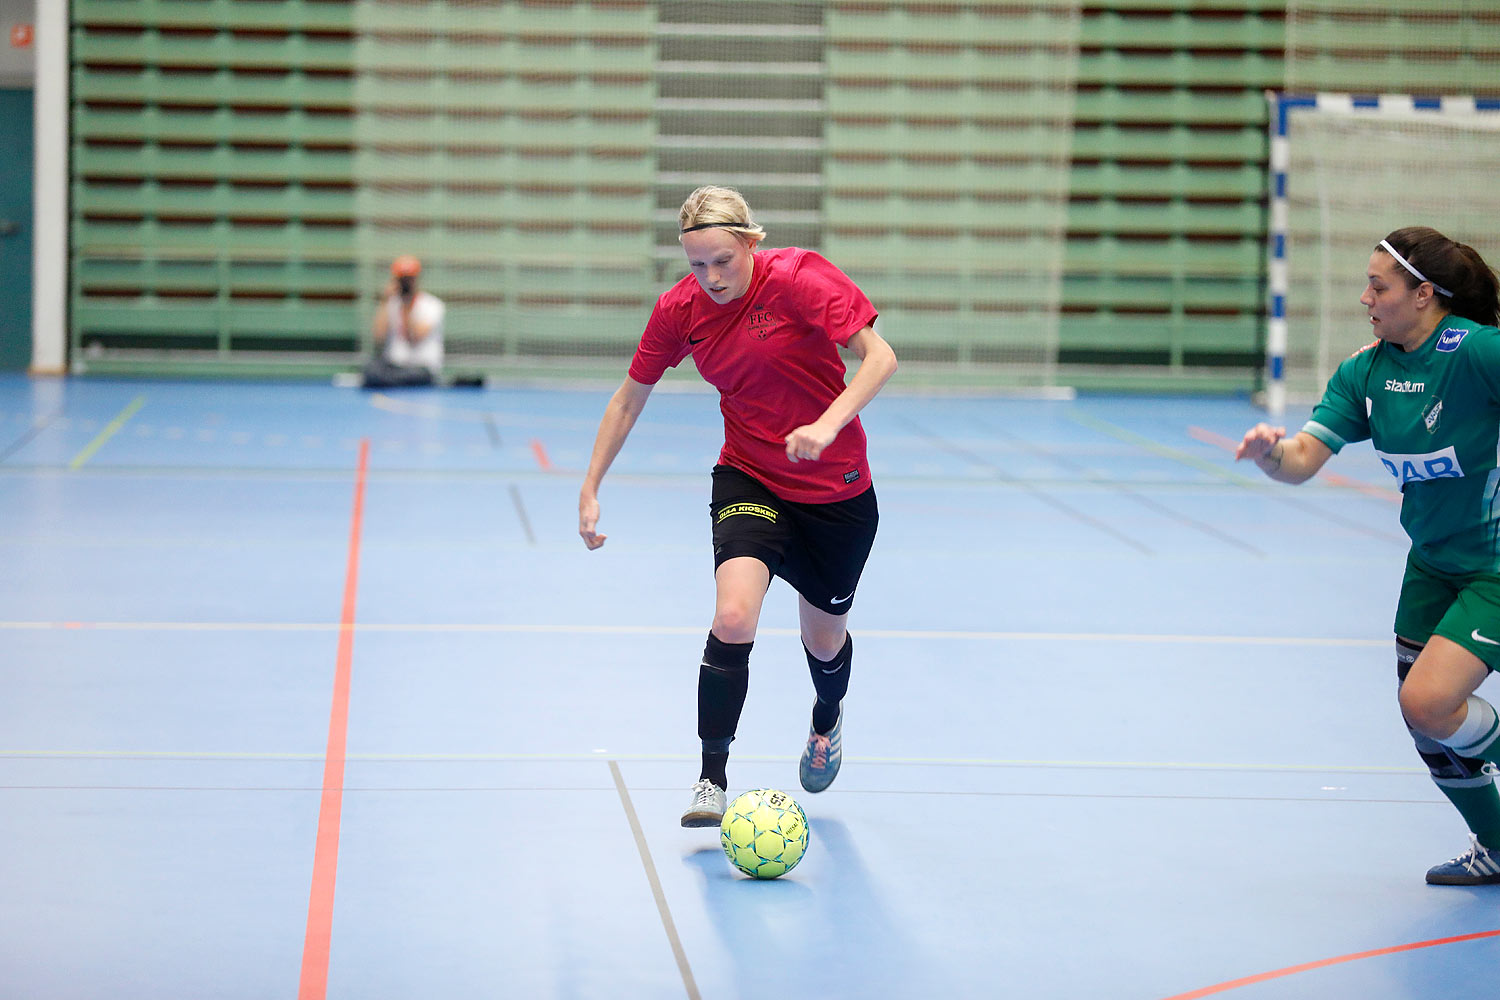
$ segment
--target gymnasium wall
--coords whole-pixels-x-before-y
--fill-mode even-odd
[[[13,32],[34,28],[35,18],[35,0],[0,0],[0,87],[11,88],[32,89],[35,66],[34,52],[30,43],[20,44],[21,39],[13,37]]]
[[[71,365],[80,371],[325,375],[355,362],[390,256],[413,251],[427,261],[426,286],[450,302],[450,354],[456,366],[492,371],[618,375],[657,294],[684,272],[672,236],[676,205],[697,182],[730,181],[746,190],[776,243],[820,248],[867,288],[911,377],[953,383],[1248,390],[1258,382],[1264,309],[1266,90],[1282,88],[1292,67],[1303,88],[1430,92],[1432,83],[1494,93],[1493,74],[1441,74],[1412,39],[1430,37],[1434,5],[1398,0],[1376,12],[1278,0],[1124,0],[1110,4],[830,0],[826,3],[609,0],[72,0]],[[1457,3],[1441,35],[1485,65],[1500,17]]]

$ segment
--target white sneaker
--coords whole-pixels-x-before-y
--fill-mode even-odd
[[[692,802],[681,818],[681,825],[686,828],[715,827],[720,826],[727,804],[726,790],[720,788],[708,778],[698,779],[692,787]]]

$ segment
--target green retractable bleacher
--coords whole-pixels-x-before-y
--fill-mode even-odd
[[[529,356],[562,360],[627,354],[663,281],[682,271],[663,243],[679,195],[697,181],[666,146],[692,146],[692,115],[707,76],[690,65],[692,22],[729,7],[672,8],[672,24],[658,24],[664,5],[646,0],[499,0],[484,4],[408,0],[72,0],[71,350],[81,370],[326,371],[357,359],[390,256],[409,251],[425,259],[424,283],[449,301],[450,352],[489,365]],[[1193,384],[1233,389],[1255,383],[1262,340],[1267,89],[1495,93],[1500,13],[1483,5],[1401,0],[1369,8],[1331,1],[1212,0],[1116,0],[1108,5],[992,0],[827,0],[794,42],[762,33],[741,39],[746,59],[784,50],[793,76],[821,58],[821,98],[768,110],[752,91],[716,102],[717,124],[741,122],[746,132],[797,135],[772,148],[725,157],[781,179],[788,200],[769,214],[773,235],[805,232],[866,286],[912,358],[1005,364],[1005,338],[1055,315],[1057,354],[1083,384],[1118,384],[1118,364],[1139,365],[1152,385],[1180,384],[1190,372],[1222,374]]]

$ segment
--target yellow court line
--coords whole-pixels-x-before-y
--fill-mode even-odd
[[[142,395],[135,398],[81,451],[70,462],[69,469],[76,470],[87,462],[144,404],[146,397]]]
[[[1391,645],[1390,638],[1349,638],[1301,636],[1035,632],[947,630],[860,629],[860,634],[872,638],[926,640],[1078,642],[1105,642],[1147,644],[1272,645],[1297,645],[1318,647],[1381,648]],[[702,626],[656,626],[492,623],[357,623],[351,627],[355,632],[384,633],[643,635],[658,636],[702,635]],[[344,628],[338,623],[237,622],[53,621],[0,621],[0,631],[152,631],[175,632],[334,632]],[[799,630],[788,628],[761,628],[762,636],[800,636]]]

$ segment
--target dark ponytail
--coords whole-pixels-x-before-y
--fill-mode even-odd
[[[1386,241],[1433,284],[1442,286],[1451,292],[1451,296],[1433,292],[1452,314],[1485,325],[1500,325],[1500,281],[1493,270],[1472,247],[1452,240],[1432,228],[1416,226],[1398,229],[1387,236]],[[1409,286],[1415,288],[1419,283],[1418,278],[1402,269]]]

